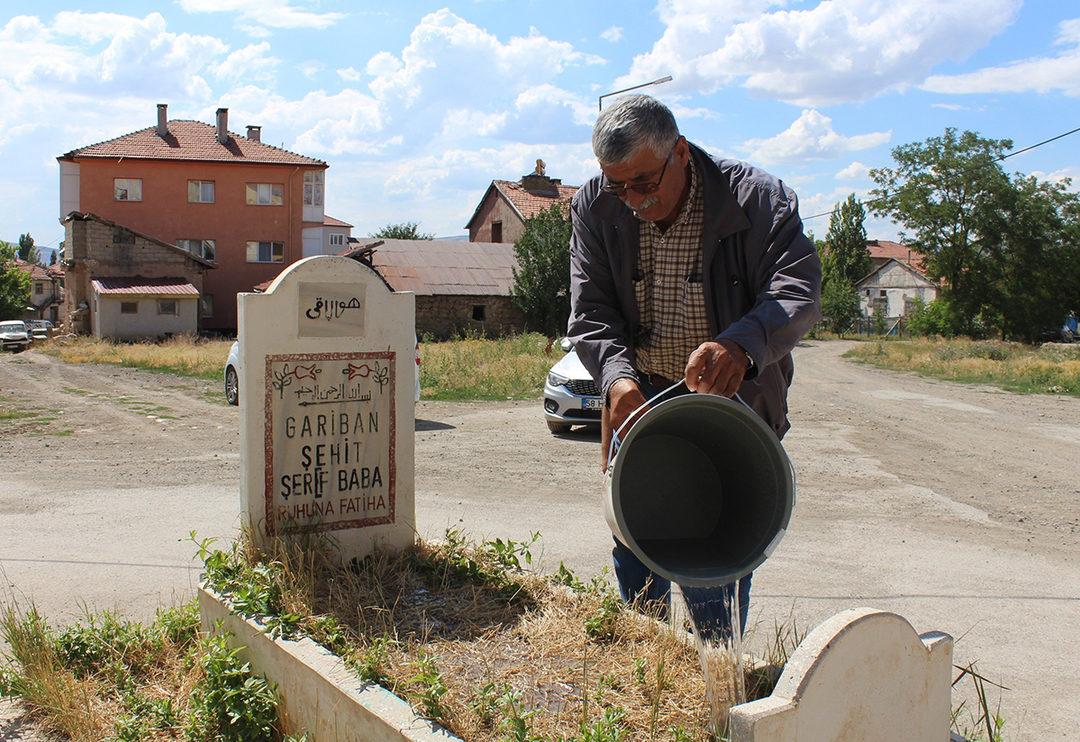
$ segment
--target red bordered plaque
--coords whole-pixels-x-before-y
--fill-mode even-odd
[[[267,535],[309,533],[393,524],[395,517],[396,461],[395,352],[375,352],[266,355],[265,364],[264,494]]]

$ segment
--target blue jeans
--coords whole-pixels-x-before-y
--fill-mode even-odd
[[[663,606],[661,613],[665,612],[670,600],[670,582],[650,571],[630,549],[616,539],[612,553],[614,568],[622,599],[628,603],[643,603]],[[732,626],[730,608],[733,604],[735,582],[723,586],[711,587],[681,587],[688,609],[698,633],[711,639],[728,639],[732,633]],[[752,577],[752,573],[738,580],[739,621],[740,635],[747,625]]]
[[[614,569],[622,599],[628,603],[642,602],[662,605],[665,612],[670,602],[670,582],[650,571],[630,549],[616,539],[612,554]],[[712,639],[727,639],[732,633],[731,609],[736,587],[735,582],[721,586],[704,588],[680,586],[697,632]],[[747,625],[752,577],[752,572],[738,581],[739,622],[740,634],[744,632]],[[664,391],[655,387],[643,378],[639,383],[644,396],[649,399]],[[670,392],[669,396],[691,393],[684,385]]]

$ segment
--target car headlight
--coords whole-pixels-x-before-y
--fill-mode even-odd
[[[553,372],[549,372],[547,378],[547,382],[549,386],[554,387],[562,386],[568,383],[569,379]]]

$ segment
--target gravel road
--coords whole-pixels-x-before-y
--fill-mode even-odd
[[[841,609],[866,605],[899,612],[920,631],[939,629],[958,637],[956,662],[978,661],[981,671],[1011,687],[1001,700],[1010,740],[1072,740],[1080,726],[1080,676],[1075,659],[1080,618],[1080,399],[1015,395],[980,386],[956,385],[854,365],[839,358],[849,343],[807,343],[798,349],[796,379],[790,398],[793,429],[785,442],[799,473],[799,498],[790,531],[773,557],[756,573],[751,618],[764,628],[791,615],[806,629]],[[31,602],[59,622],[80,613],[82,604],[147,619],[161,605],[190,597],[198,577],[188,533],[229,538],[238,525],[238,411],[223,404],[218,384],[114,367],[72,366],[33,352],[0,356],[0,398],[8,409],[36,411],[39,417],[0,421],[0,575],[5,601]],[[553,437],[544,426],[537,403],[420,403],[417,407],[417,515],[420,534],[437,537],[448,527],[461,527],[474,536],[525,538],[534,530],[542,533],[541,569],[555,570],[559,562],[590,575],[609,561],[610,539],[601,515],[597,435],[580,431]],[[33,739],[12,707],[0,705],[0,740]]]

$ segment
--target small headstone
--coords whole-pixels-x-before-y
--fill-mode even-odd
[[[324,534],[337,541],[343,561],[367,556],[375,547],[397,549],[412,544],[415,531],[414,496],[414,460],[415,306],[413,293],[394,293],[370,267],[343,257],[318,256],[301,260],[284,271],[263,294],[241,294],[238,298],[242,462],[241,497],[248,524],[257,541],[308,534]]]

